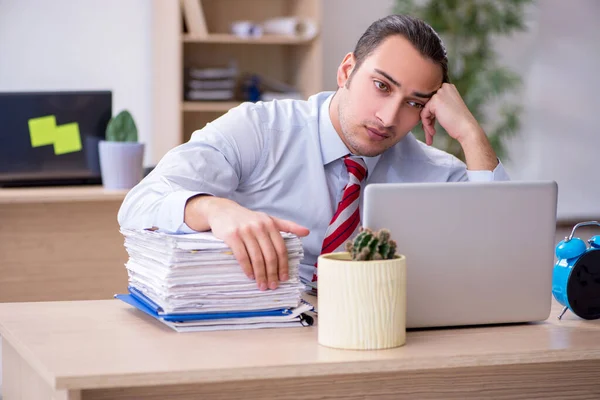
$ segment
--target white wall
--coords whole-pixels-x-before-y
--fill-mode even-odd
[[[533,180],[548,179],[557,181],[559,186],[558,218],[562,220],[600,218],[600,176],[599,172],[600,144],[600,95],[600,28],[595,21],[600,12],[600,0],[578,0],[575,4],[561,0],[545,0],[528,10],[527,19],[530,28],[528,32],[497,40],[496,48],[503,63],[520,73],[524,82],[520,99],[525,107],[520,135],[510,142],[510,159],[504,162],[513,180]],[[357,40],[371,22],[392,12],[393,0],[372,0],[367,2],[360,0],[325,0],[324,5],[324,69],[325,89],[335,90],[335,72],[343,56],[353,48]]]
[[[324,90],[333,90],[337,89],[336,78],[337,68],[346,54],[354,50],[356,43],[362,34],[372,22],[391,13],[395,0],[372,0],[368,1],[358,0],[323,0],[323,21],[322,25],[323,47],[323,74]]]
[[[598,173],[600,153],[600,114],[598,110],[600,106],[600,46],[600,28],[597,23],[597,17],[600,13],[600,3],[596,0],[579,0],[575,3],[558,0],[543,0],[535,11],[531,33],[520,35],[512,41],[499,43],[499,48],[506,62],[521,73],[524,81],[523,100],[525,111],[520,136],[511,143],[511,161],[506,165],[514,179],[555,179],[559,186],[559,219],[579,220],[589,218],[600,219],[600,177]]]
[[[151,0],[50,0],[0,0],[0,91],[37,90],[87,90],[108,89],[113,91],[113,114],[124,108],[131,110],[138,126],[140,142],[146,142],[146,161],[151,153],[151,90]]]

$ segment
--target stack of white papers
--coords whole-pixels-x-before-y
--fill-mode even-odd
[[[115,296],[138,308],[178,331],[233,329],[248,329],[252,328],[304,326],[312,324],[312,318],[304,313],[313,307],[301,300],[304,287],[299,278],[299,263],[303,256],[301,240],[293,234],[281,233],[288,250],[289,281],[279,283],[278,289],[259,291],[256,281],[247,277],[228,246],[209,232],[189,234],[171,234],[157,231],[121,229],[129,259],[126,265],[129,277],[129,294]]]

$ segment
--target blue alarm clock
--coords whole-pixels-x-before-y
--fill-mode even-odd
[[[600,221],[588,221],[576,224],[573,228],[570,235],[558,243],[555,250],[557,262],[554,266],[552,284],[552,293],[555,299],[564,307],[557,319],[561,319],[568,309],[581,318],[589,320],[600,318],[600,235],[592,236],[587,242],[589,246],[581,239],[574,236],[576,229],[582,226],[595,225],[600,226]]]

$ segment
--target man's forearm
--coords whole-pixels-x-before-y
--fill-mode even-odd
[[[211,212],[219,202],[228,201],[229,200],[209,195],[197,195],[187,200],[184,212],[184,222],[192,229],[199,232],[206,231],[211,229],[209,221],[209,217]]]
[[[473,171],[487,170],[492,171],[498,166],[498,158],[482,128],[478,126],[470,129],[474,130],[469,135],[465,135],[465,139],[460,143],[464,152],[467,169]]]

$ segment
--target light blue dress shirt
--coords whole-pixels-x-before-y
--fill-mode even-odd
[[[152,172],[127,194],[118,215],[120,226],[128,228],[148,228],[154,226],[169,232],[192,232],[184,222],[184,209],[187,199],[198,194],[207,194],[232,199],[246,208],[295,222],[309,229],[310,235],[302,239],[305,256],[301,270],[302,280],[310,280],[326,230],[348,181],[348,173],[341,158],[349,152],[332,125],[328,110],[333,92],[324,92],[313,96],[306,101],[290,100],[242,104],[194,133],[189,141],[169,151]],[[453,156],[418,141],[411,133],[380,156],[364,158],[368,171],[367,183],[381,183],[508,180],[508,176],[501,163],[492,171],[468,171],[464,163]]]

